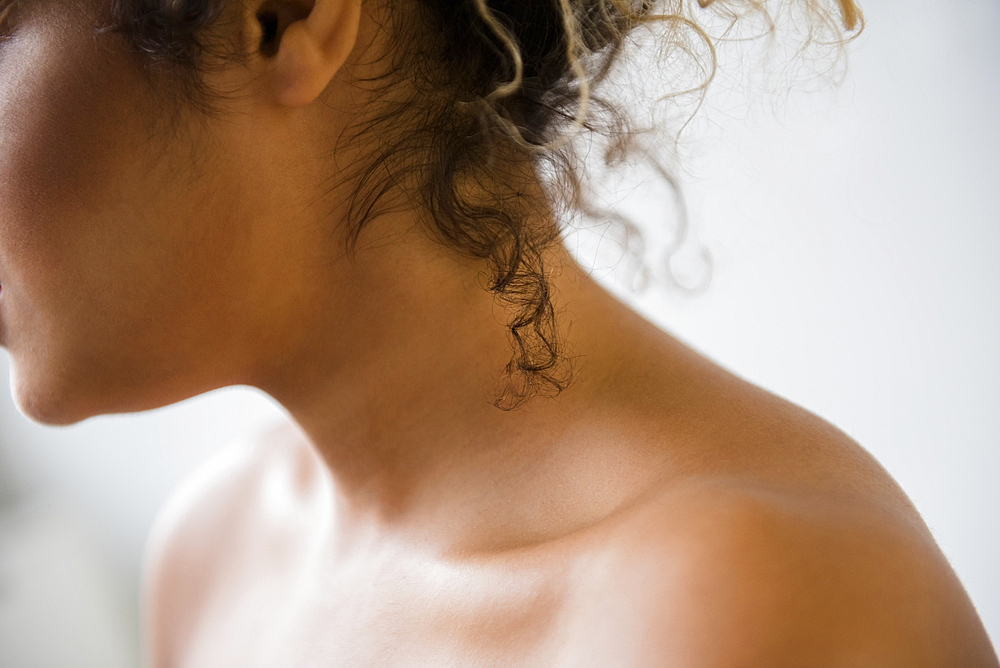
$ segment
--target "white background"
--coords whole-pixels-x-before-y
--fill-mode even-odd
[[[776,113],[766,104],[744,108],[716,95],[688,140],[684,182],[697,238],[711,251],[717,268],[709,290],[695,299],[660,290],[639,297],[623,294],[649,317],[740,375],[804,406],[839,426],[869,449],[910,494],[974,601],[995,643],[1000,637],[1000,272],[1000,1],[981,0],[947,3],[928,0],[868,0],[868,29],[850,48],[850,68],[844,84],[816,95],[792,94]],[[259,392],[230,388],[142,415],[97,418],[71,428],[53,429],[32,424],[19,415],[5,392],[0,395],[0,668],[137,665],[136,598],[141,547],[154,513],[171,487],[229,437],[279,418],[281,411]],[[600,266],[596,272],[609,286],[619,277]],[[7,357],[0,354],[0,374],[6,374]]]

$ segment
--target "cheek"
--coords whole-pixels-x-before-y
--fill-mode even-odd
[[[26,24],[0,57],[0,258],[0,276],[26,298],[51,296],[85,280],[83,254],[94,254],[102,237],[114,232],[101,225],[106,203],[125,195],[115,191],[115,173],[122,170],[121,158],[128,150],[126,134],[121,127],[129,112],[118,103],[124,98],[114,84],[121,79],[96,54],[80,48],[78,34],[53,35],[44,22],[37,21]]]
[[[183,386],[184,360],[193,365],[204,361],[184,358],[198,348],[198,332],[205,329],[205,317],[223,316],[210,300],[220,289],[207,274],[225,265],[225,248],[206,255],[215,238],[200,245],[197,227],[178,202],[162,195],[172,187],[164,158],[147,141],[135,99],[142,85],[126,64],[95,48],[86,27],[76,35],[53,38],[40,28],[35,32],[27,28],[0,57],[0,314],[4,345],[11,353],[14,392],[23,413],[46,423],[69,423],[95,413],[146,409],[210,388]]]
[[[122,236],[109,223],[105,203],[122,197],[114,192],[113,175],[122,154],[122,135],[110,126],[122,116],[106,86],[117,77],[96,81],[92,73],[100,71],[90,54],[73,51],[27,26],[17,41],[9,44],[0,61],[0,307],[5,346],[10,350],[14,396],[24,414],[49,424],[75,420],[75,412],[85,408],[73,393],[85,395],[96,380],[94,358],[106,357],[100,349],[112,341],[111,332],[98,327],[101,320],[113,322],[122,315],[109,312],[111,302],[101,297],[108,294],[109,259],[123,251]]]

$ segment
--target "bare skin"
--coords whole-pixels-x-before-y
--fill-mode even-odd
[[[498,373],[510,357],[502,312],[476,280],[485,268],[428,239],[420,211],[400,211],[371,221],[355,259],[345,258],[334,235],[346,189],[321,197],[331,165],[318,149],[370,102],[351,78],[363,73],[365,48],[383,38],[360,0],[321,0],[285,29],[277,55],[212,74],[211,85],[234,94],[223,121],[188,121],[174,141],[151,139],[144,121],[158,104],[120,52],[89,34],[94,8],[40,0],[22,13],[0,60],[0,175],[0,341],[11,355],[14,394],[24,414],[50,424],[69,424],[97,414],[149,409],[234,383],[260,387],[288,409],[289,424],[223,453],[180,490],[161,515],[150,545],[146,590],[147,661],[150,666],[997,666],[996,656],[962,587],[905,495],[863,449],[821,419],[734,377],[644,320],[597,285],[558,247],[550,257],[563,336],[579,363],[575,380],[563,394],[506,413],[490,405]],[[246,45],[260,42],[253,2],[233,25]],[[364,159],[361,148],[334,161]]]
[[[726,373],[579,279],[577,332],[590,328],[619,361],[618,370],[561,435],[537,429],[528,442],[447,441],[424,456],[455,458],[424,477],[428,485],[399,502],[372,505],[372,495],[385,500],[402,485],[365,490],[363,510],[307,434],[291,424],[226,450],[180,491],[162,517],[150,545],[148,592],[151,665],[344,666],[796,666],[808,665],[995,666],[988,639],[967,597],[912,506],[887,474],[856,444],[822,420]]]

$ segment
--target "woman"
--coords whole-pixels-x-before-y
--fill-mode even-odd
[[[287,425],[221,454],[179,490],[157,521],[147,569],[147,660],[151,666],[840,666],[996,666],[996,657],[966,594],[904,493],[864,450],[824,421],[725,372],[636,315],[593,282],[558,242],[559,203],[588,208],[565,138],[603,121],[611,139],[631,137],[613,108],[592,94],[631,29],[654,18],[678,48],[701,36],[696,7],[565,1],[551,3],[337,0],[294,1],[24,0],[5,8],[0,60],[3,197],[0,201],[0,341],[11,355],[14,396],[25,415],[49,424],[70,424],[98,414],[153,409],[227,384],[254,384],[278,400],[291,416]],[[849,30],[861,17],[847,0],[837,10]],[[819,22],[830,16],[821,6],[801,0]]]

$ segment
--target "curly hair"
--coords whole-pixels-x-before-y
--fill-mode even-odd
[[[408,0],[396,3],[364,0],[378,5],[381,27],[391,35],[392,52],[375,55],[383,72],[367,82],[380,88],[383,102],[336,139],[339,143],[375,138],[376,149],[366,163],[336,177],[354,183],[345,224],[348,251],[353,251],[363,226],[403,197],[426,208],[437,240],[487,263],[490,272],[485,285],[505,307],[513,356],[502,375],[495,406],[510,410],[537,393],[552,395],[566,388],[572,376],[572,364],[558,335],[545,251],[559,238],[560,228],[531,222],[538,207],[550,207],[561,218],[574,214],[616,220],[629,227],[627,218],[594,206],[584,187],[585,168],[579,138],[603,141],[602,165],[611,168],[635,162],[640,153],[673,188],[670,174],[640,142],[645,132],[621,102],[597,94],[632,38],[643,30],[652,37],[668,78],[681,53],[698,64],[695,85],[671,86],[659,99],[693,91],[702,93],[716,72],[716,44],[737,20],[749,14],[770,17],[787,6],[805,14],[811,40],[819,30],[831,38],[826,43],[842,44],[860,32],[864,19],[853,0],[444,0]],[[214,40],[234,0],[111,0],[110,24],[98,28],[124,37],[150,82],[166,83],[172,99],[181,99],[206,113],[213,113],[212,94],[202,79],[211,55],[236,59],[248,55]],[[518,166],[526,160],[543,179],[545,201],[534,200]],[[263,29],[262,53],[272,46],[277,17],[264,3],[256,13]],[[709,32],[710,21],[726,28],[714,38]],[[503,192],[487,184],[504,183]]]

